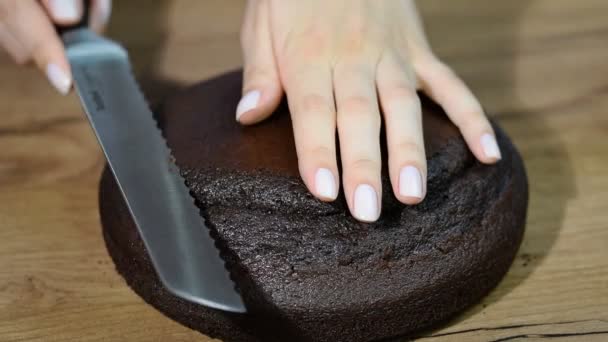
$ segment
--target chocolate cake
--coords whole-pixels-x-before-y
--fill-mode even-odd
[[[494,125],[503,158],[497,165],[484,165],[475,160],[455,126],[450,123],[441,108],[422,95],[424,131],[428,163],[428,195],[420,205],[404,206],[392,195],[385,163],[383,179],[382,217],[375,223],[361,223],[352,218],[342,193],[333,203],[320,202],[308,192],[299,176],[288,108],[284,103],[269,120],[252,127],[242,127],[235,122],[234,112],[241,93],[241,73],[236,71],[194,86],[169,99],[158,111],[160,125],[199,208],[218,244],[248,308],[248,314],[230,314],[187,302],[168,293],[160,283],[111,173],[106,169],[101,180],[100,206],[105,242],[118,270],[132,289],[147,302],[171,318],[206,335],[228,341],[372,341],[398,338],[438,324],[477,302],[495,286],[507,271],[521,242],[525,222],[528,194],[527,182],[522,160],[504,132]],[[387,160],[385,147],[383,161]]]

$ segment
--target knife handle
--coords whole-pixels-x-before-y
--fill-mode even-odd
[[[55,25],[56,31],[60,36],[69,31],[87,27],[89,23],[90,9],[91,3],[90,5],[91,0],[83,0],[83,13],[80,20],[74,24],[68,25]]]

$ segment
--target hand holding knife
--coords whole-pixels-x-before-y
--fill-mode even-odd
[[[65,45],[74,80],[75,87],[83,107],[131,213],[157,273],[164,286],[175,295],[193,302],[226,311],[242,313],[246,311],[245,307],[211,237],[178,169],[172,162],[171,153],[133,76],[126,50],[117,43],[102,37],[87,28],[88,6],[85,0],[85,13],[81,22],[74,26],[57,28]]]

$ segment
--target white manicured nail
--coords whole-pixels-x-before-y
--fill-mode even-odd
[[[497,143],[495,138],[492,134],[486,133],[481,138],[481,142],[482,148],[484,153],[487,158],[497,159],[501,159],[501,154]]]
[[[399,180],[399,191],[402,196],[409,197],[422,198],[422,177],[420,171],[416,167],[410,166],[406,166],[401,170]]]
[[[65,95],[69,93],[71,87],[72,81],[70,77],[58,66],[56,64],[50,63],[47,66],[46,74],[47,72],[47,77],[52,85],[62,94]]]
[[[257,107],[261,95],[260,91],[255,90],[249,92],[243,96],[239,103],[237,107],[236,117],[238,121],[241,115]]]
[[[355,191],[354,198],[354,214],[355,218],[361,221],[370,222],[376,221],[379,217],[378,198],[377,194],[375,190],[372,186],[366,184],[362,184],[357,187]]]
[[[56,20],[65,21],[78,21],[80,13],[75,0],[49,0],[49,9],[52,15]]]
[[[315,185],[316,191],[318,196],[328,199],[335,199],[337,196],[337,188],[334,176],[332,172],[328,169],[324,168],[317,169],[315,176]]]
[[[97,0],[93,9],[91,20],[91,26],[96,29],[100,30],[106,25],[109,20],[111,12],[112,6],[112,0]]]

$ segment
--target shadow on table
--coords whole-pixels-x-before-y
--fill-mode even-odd
[[[478,314],[487,307],[498,301],[513,290],[532,274],[550,252],[562,227],[568,200],[574,193],[574,178],[570,159],[557,131],[551,128],[547,123],[544,114],[526,112],[517,92],[519,85],[516,78],[521,39],[521,21],[531,3],[529,0],[518,0],[502,3],[500,10],[488,9],[497,4],[483,0],[468,0],[461,5],[468,8],[460,13],[471,15],[478,13],[495,13],[489,18],[462,18],[463,25],[477,25],[476,33],[488,29],[497,30],[501,33],[494,36],[501,41],[492,46],[502,53],[497,57],[495,52],[472,46],[470,51],[488,53],[489,58],[500,58],[500,61],[490,61],[493,77],[482,86],[493,86],[493,92],[503,96],[499,100],[505,109],[498,113],[488,113],[503,126],[521,153],[524,160],[529,181],[530,197],[526,230],[522,245],[510,270],[498,287],[479,304],[453,319],[449,324],[456,324]],[[442,15],[426,15],[425,19],[431,40],[434,46],[442,41],[461,41],[464,46],[471,44],[468,37],[456,26],[445,24],[446,18],[448,22],[458,22],[453,18],[449,19]],[[421,336],[441,336],[442,334],[433,335],[431,330]],[[419,2],[422,13],[425,13],[425,3]],[[450,56],[445,56],[446,63],[451,64]],[[436,9],[431,9],[432,14],[437,14]]]
[[[135,74],[143,91],[153,107],[163,100],[167,96],[174,93],[184,85],[163,76],[160,70],[162,59],[168,37],[168,27],[170,0],[157,0],[153,1],[139,0],[115,1],[111,21],[107,32],[108,36],[124,44],[129,51]]]

